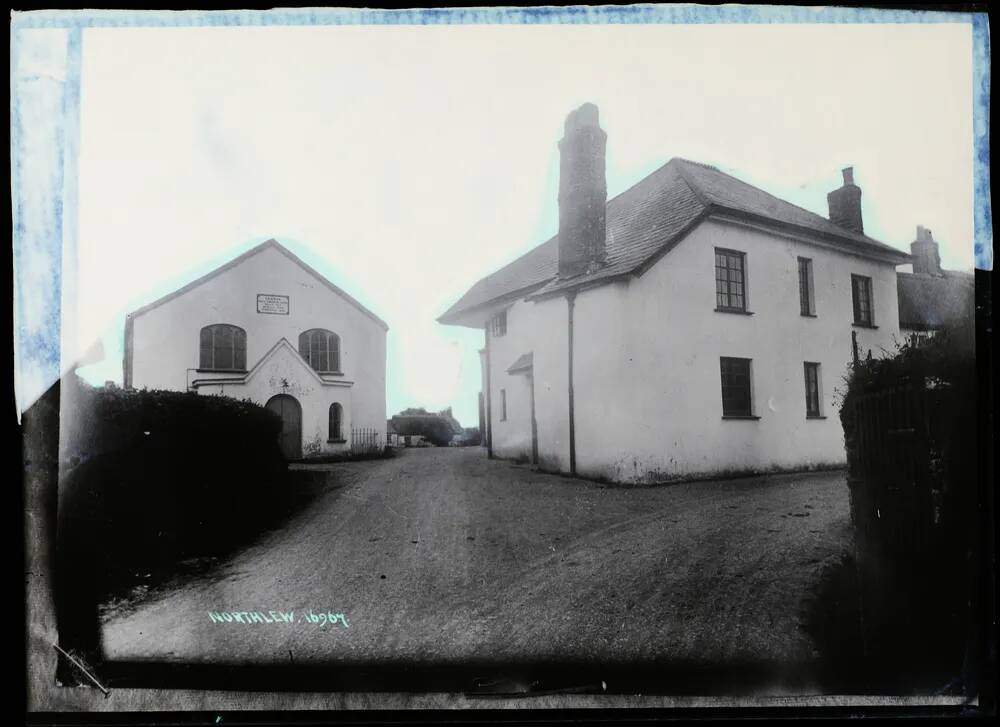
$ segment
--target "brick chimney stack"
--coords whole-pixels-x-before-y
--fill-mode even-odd
[[[559,142],[560,156],[559,222],[558,245],[558,271],[560,277],[571,277],[596,268],[604,263],[606,240],[606,212],[607,194],[605,160],[607,134],[600,128],[598,109],[593,103],[586,103],[569,114],[566,120],[564,138]]]
[[[932,231],[918,224],[916,234],[916,240],[911,243],[911,253],[913,257],[913,273],[942,276],[943,272],[941,266],[938,243],[932,239]]]
[[[843,168],[843,186],[833,191],[828,194],[829,218],[834,224],[863,235],[863,226],[861,208],[861,189],[854,182],[852,167]]]

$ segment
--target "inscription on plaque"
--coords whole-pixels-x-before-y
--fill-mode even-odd
[[[284,295],[264,294],[257,294],[257,312],[264,314],[276,314],[289,315],[289,297]]]

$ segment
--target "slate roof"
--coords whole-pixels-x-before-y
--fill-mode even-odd
[[[543,296],[578,286],[595,284],[621,276],[641,272],[673,247],[685,234],[709,215],[734,216],[832,242],[852,252],[890,257],[898,264],[910,261],[908,254],[871,238],[840,227],[821,216],[780,199],[711,166],[675,158],[627,190],[607,202],[606,264],[596,271],[565,279],[558,279],[558,236],[553,237],[511,263],[476,283],[437,320],[443,323],[458,323],[463,316],[497,302],[528,296]]]
[[[946,270],[942,276],[907,273],[897,273],[897,290],[900,328],[915,330],[934,330],[954,321],[970,320],[974,315],[974,275]]]

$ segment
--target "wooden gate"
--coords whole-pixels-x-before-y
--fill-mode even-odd
[[[923,382],[902,384],[863,394],[854,401],[854,431],[847,441],[850,469],[852,518],[861,531],[861,545],[866,546],[876,541],[895,556],[912,556],[931,544],[940,515],[939,500],[941,484],[934,475],[941,469],[933,454],[929,423],[928,392]]]
[[[925,668],[945,667],[956,674],[962,661],[969,615],[969,534],[975,527],[975,512],[969,499],[974,487],[969,468],[974,466],[974,457],[968,456],[969,420],[974,420],[974,404],[965,393],[932,378],[915,377],[853,395],[844,419],[849,471],[848,477],[861,599],[862,627],[866,653],[870,659],[891,659],[912,665],[925,662]]]

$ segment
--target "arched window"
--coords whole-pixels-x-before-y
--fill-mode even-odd
[[[342,429],[343,419],[343,412],[341,404],[337,403],[333,403],[329,409],[329,440],[344,440]]]
[[[300,334],[299,341],[299,353],[317,372],[340,372],[340,339],[336,334],[324,329],[311,329]]]
[[[203,327],[200,332],[200,356],[199,369],[209,370],[246,371],[246,333],[243,329],[233,325],[225,324],[216,324]]]

